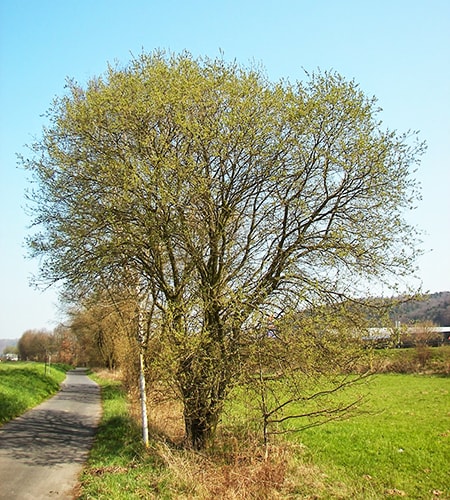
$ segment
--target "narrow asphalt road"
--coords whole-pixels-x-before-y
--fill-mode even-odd
[[[74,495],[74,489],[78,482],[78,476],[87,458],[101,414],[100,390],[97,384],[87,377],[85,369],[79,368],[68,372],[60,392],[56,395],[18,418],[3,425],[0,429],[0,499],[5,500],[72,499]]]

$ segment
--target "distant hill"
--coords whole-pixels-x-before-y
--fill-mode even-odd
[[[19,339],[0,339],[0,355],[2,354],[4,349],[7,347],[13,346],[17,346]]]
[[[388,322],[392,324],[399,322],[405,325],[411,325],[418,323],[430,322],[439,327],[450,327],[450,291],[428,294],[424,294],[413,299],[403,296],[388,298],[375,297],[369,298],[362,302],[362,307],[361,311],[368,321],[369,326],[374,327],[388,326]],[[358,311],[359,305],[352,303],[348,303],[349,310]]]
[[[430,321],[439,326],[450,326],[450,292],[446,291],[437,293],[423,295],[420,299],[408,301],[395,306],[391,311],[390,316],[393,321],[399,321],[407,324],[419,322]]]

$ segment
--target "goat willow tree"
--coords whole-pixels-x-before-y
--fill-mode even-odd
[[[417,195],[411,170],[424,148],[413,137],[383,130],[377,116],[376,100],[365,96],[356,84],[333,72],[308,75],[306,82],[269,82],[261,68],[247,68],[222,60],[194,59],[188,54],[176,55],[143,54],[124,68],[110,67],[104,76],[90,80],[84,88],[69,80],[65,96],[54,100],[48,114],[49,124],[23,164],[33,172],[36,186],[32,196],[36,227],[40,228],[29,238],[33,253],[42,258],[41,279],[47,282],[61,281],[69,288],[98,287],[101,282],[118,282],[131,274],[147,292],[157,319],[158,334],[170,358],[168,369],[184,405],[186,436],[191,445],[201,449],[214,433],[226,395],[236,378],[243,358],[243,333],[263,311],[356,295],[361,283],[409,273],[414,250],[413,230],[402,220],[402,212],[412,204]]]

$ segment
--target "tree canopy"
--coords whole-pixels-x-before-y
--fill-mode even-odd
[[[69,79],[65,95],[55,99],[48,113],[49,124],[23,164],[33,172],[36,187],[30,196],[37,231],[28,239],[33,254],[42,257],[40,278],[46,282],[62,281],[69,290],[99,289],[110,283],[135,287],[152,305],[152,329],[162,333],[174,359],[173,378],[184,402],[187,436],[199,448],[217,421],[221,405],[239,369],[243,333],[263,312],[270,316],[290,307],[355,296],[369,283],[384,282],[393,287],[396,278],[410,274],[415,252],[415,232],[404,220],[404,211],[412,207],[418,195],[412,172],[424,147],[413,134],[401,134],[382,128],[375,98],[367,98],[357,85],[334,72],[319,72],[305,76],[306,82],[270,82],[261,68],[248,68],[219,59],[193,59],[189,54],[173,55],[158,52],[142,55],[123,68],[109,67],[105,75],[90,80],[84,87]]]

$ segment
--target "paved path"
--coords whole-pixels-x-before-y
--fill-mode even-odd
[[[100,390],[97,384],[87,377],[84,369],[77,369],[68,372],[61,391],[55,396],[16,419],[5,424],[0,429],[0,499],[5,500],[72,499],[78,476],[88,455],[101,414]]]

